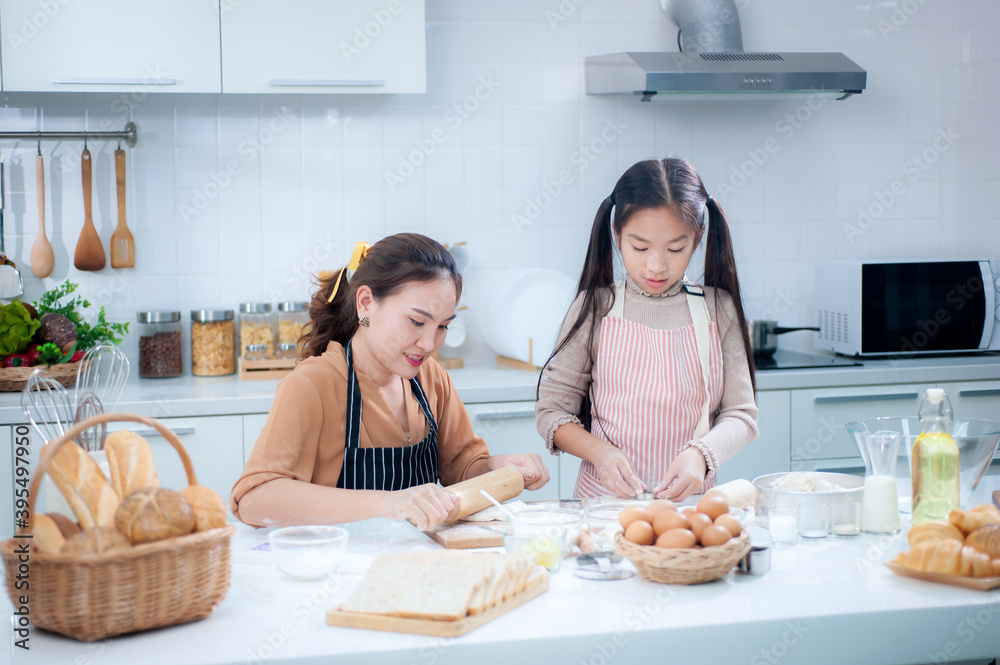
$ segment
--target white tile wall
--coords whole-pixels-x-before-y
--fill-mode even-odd
[[[472,259],[464,302],[474,310],[479,290],[500,268],[538,264],[577,276],[596,205],[628,166],[640,159],[673,154],[690,158],[729,213],[750,315],[776,314],[784,325],[812,322],[812,260],[821,257],[996,255],[1000,249],[997,193],[1000,187],[1000,4],[992,0],[937,2],[838,0],[812,4],[791,0],[740,3],[746,50],[842,50],[869,71],[869,88],[862,96],[810,110],[800,101],[719,104],[641,103],[632,98],[587,97],[583,91],[583,56],[625,50],[675,50],[676,29],[654,0],[460,2],[428,0],[428,94],[415,96],[276,96],[148,95],[130,109],[139,129],[139,144],[128,152],[128,218],[137,243],[136,269],[79,274],[70,264],[83,219],[78,142],[46,142],[48,227],[57,255],[56,272],[43,283],[31,276],[28,257],[37,229],[33,169],[34,143],[4,142],[8,199],[5,214],[8,254],[22,266],[28,298],[69,277],[114,318],[133,320],[137,308],[233,307],[242,300],[302,299],[308,295],[310,273],[343,263],[353,242],[405,230],[422,231],[444,242],[468,241]],[[0,94],[0,128],[13,130],[120,127],[129,115],[113,95]],[[94,219],[106,243],[117,221],[112,143],[95,141]],[[573,179],[532,226],[517,232],[511,219],[565,170]],[[898,178],[906,183],[906,194],[889,204],[867,233],[851,242],[844,230]],[[475,360],[489,357],[474,323],[464,353]],[[768,138],[781,146],[761,167],[747,162]],[[932,147],[941,131],[958,135],[944,152]],[[789,337],[782,346],[809,348],[807,336]],[[612,143],[600,138],[608,124],[621,128]],[[914,159],[934,158],[926,170],[913,171]]]

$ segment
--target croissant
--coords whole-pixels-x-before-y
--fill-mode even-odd
[[[948,521],[966,535],[983,526],[1000,523],[1000,510],[988,504],[983,504],[972,509],[966,510],[953,510],[949,512]]]
[[[911,547],[916,545],[917,543],[929,540],[943,540],[948,539],[963,543],[964,537],[960,530],[952,524],[940,521],[935,521],[918,525],[911,528],[908,537],[908,541]]]
[[[969,548],[954,540],[931,540],[920,542],[908,552],[899,553],[895,562],[914,571],[939,573],[971,577],[990,577],[1000,573],[998,566],[986,555]]]

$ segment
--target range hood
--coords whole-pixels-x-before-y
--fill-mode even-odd
[[[841,53],[744,52],[739,13],[736,0],[660,0],[661,7],[678,26],[677,38],[678,52],[627,52],[586,58],[586,93],[591,94],[639,94],[643,101],[665,97],[676,99],[769,98],[809,95],[842,99],[862,92],[866,86],[866,71]]]
[[[695,98],[718,98],[729,96],[734,98],[818,95],[843,99],[862,92],[866,86],[866,71],[841,53],[813,53],[683,52],[627,52],[586,58],[586,94],[628,94],[641,95],[644,102],[660,96]]]

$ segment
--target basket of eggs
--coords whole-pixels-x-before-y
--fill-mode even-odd
[[[183,623],[207,617],[224,598],[230,585],[230,542],[236,527],[226,524],[226,506],[220,494],[198,484],[191,461],[177,436],[158,420],[136,414],[112,413],[88,418],[44,446],[30,486],[20,473],[15,481],[18,533],[0,545],[9,597],[16,609],[24,608],[23,622],[82,641],[95,641],[122,634]],[[92,456],[72,440],[89,429],[118,421],[141,423],[155,429],[174,447],[182,462],[190,485],[179,492],[159,487],[152,451],[144,438],[130,431],[112,432],[104,443],[111,478],[106,476]],[[58,513],[34,514],[41,478],[48,473],[78,521]],[[25,591],[24,578],[29,579],[30,591]],[[27,628],[18,622],[14,628]]]
[[[729,506],[725,497],[710,490],[693,509],[679,510],[669,500],[657,500],[645,506],[628,506],[619,513],[619,521],[625,530],[615,536],[616,553],[629,559],[643,578],[654,582],[674,584],[696,584],[712,581],[723,577],[747,554],[751,547],[749,535],[736,517],[729,512]]]

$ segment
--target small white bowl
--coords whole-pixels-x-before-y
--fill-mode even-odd
[[[297,526],[277,529],[267,536],[276,564],[285,576],[297,580],[316,580],[328,577],[338,568],[345,555],[349,532],[342,528],[331,526]]]

